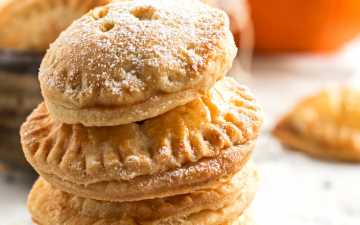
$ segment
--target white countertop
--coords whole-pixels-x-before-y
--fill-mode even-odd
[[[255,152],[255,161],[259,168],[262,180],[258,194],[253,206],[253,211],[258,225],[356,225],[360,223],[360,166],[319,161],[315,160],[296,152],[286,150],[271,136],[269,131],[278,117],[293,105],[300,96],[312,92],[322,86],[336,82],[347,82],[354,77],[356,64],[348,59],[360,59],[359,55],[352,52],[335,57],[313,57],[309,56],[301,58],[283,58],[267,59],[257,58],[254,67],[254,75],[242,82],[247,84],[253,91],[264,108],[265,114],[265,124]],[[31,224],[29,215],[26,210],[26,195],[30,188],[30,180],[19,175],[11,175],[4,173],[0,173],[0,225],[26,225]]]

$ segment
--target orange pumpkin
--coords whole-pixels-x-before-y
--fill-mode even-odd
[[[360,0],[313,0],[309,1],[299,0],[249,0],[250,6],[255,32],[255,49],[262,52],[304,51],[325,52],[335,50],[359,34],[360,28]]]

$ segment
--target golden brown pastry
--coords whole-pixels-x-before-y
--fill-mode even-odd
[[[316,94],[308,97],[301,101],[285,116],[279,122],[273,130],[274,135],[283,143],[293,148],[304,152],[319,158],[337,160],[343,161],[360,162],[360,91],[357,87],[343,86],[337,86],[323,90]]]
[[[258,177],[253,165],[249,162],[244,169],[232,178],[229,183],[226,183],[222,186],[196,191],[186,194],[159,199],[143,200],[144,201],[118,203],[114,202],[105,202],[82,198],[61,191],[54,188],[44,180],[40,178],[35,184],[29,196],[28,202],[28,206],[34,221],[42,225],[64,224],[69,225],[90,225],[94,224],[101,225],[117,224],[126,225],[188,224],[199,225],[238,224],[248,224],[239,220],[238,223],[233,222],[241,215],[251,202],[257,189]]]
[[[20,129],[22,147],[27,159],[41,177],[35,184],[29,196],[28,204],[34,223],[41,225],[247,225],[253,224],[245,212],[254,197],[258,182],[257,173],[250,159],[262,121],[261,109],[247,89],[231,78],[223,78],[237,52],[230,30],[226,14],[195,0],[142,0],[130,1],[122,0],[93,10],[72,24],[52,45],[41,65],[39,76],[44,101],[31,114]]]
[[[236,48],[229,27],[228,16],[223,12],[198,1],[187,0],[181,1],[169,0],[138,0],[136,1],[120,1],[95,9],[75,22],[52,44],[45,57],[40,68],[39,77],[42,93],[49,111],[54,118],[60,121],[71,124],[81,123],[86,126],[114,126],[139,121],[157,116],[197,98],[211,87],[215,82],[223,77],[229,69],[236,54]]]
[[[109,0],[28,0],[24,1],[10,0],[2,0],[0,3],[0,48],[8,48],[20,50],[43,52],[48,48],[50,43],[54,41],[62,30],[63,30],[74,20],[96,6],[102,5],[111,1]]]
[[[28,118],[21,128],[21,138],[23,149],[28,160],[43,177],[60,189],[82,196],[101,200],[118,201],[130,201],[147,198],[161,197],[171,195],[185,193],[190,189],[196,189],[215,183],[226,174],[230,176],[238,171],[247,160],[253,148],[262,120],[260,109],[249,91],[231,78],[225,78],[215,84],[208,94],[185,105],[176,108],[160,116],[137,123],[108,127],[87,127],[80,125],[68,125],[55,120],[50,116],[44,104],[40,105]]]

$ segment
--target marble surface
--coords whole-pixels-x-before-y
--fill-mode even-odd
[[[253,91],[264,108],[265,114],[265,122],[263,130],[258,142],[254,158],[259,168],[261,176],[261,185],[256,199],[253,205],[252,209],[258,225],[355,225],[360,224],[360,166],[352,164],[342,164],[315,160],[296,152],[285,149],[270,134],[271,128],[278,117],[293,105],[298,98],[328,84],[348,82],[353,79],[357,72],[356,67],[347,57],[327,58],[311,57],[307,56],[301,59],[292,57],[267,59],[257,58],[254,67],[253,75],[245,79],[241,77],[241,82],[247,84]],[[32,178],[17,173],[0,172],[0,225],[31,225],[30,218],[26,210],[26,196],[31,186]],[[350,63],[343,63],[342,59]]]
[[[264,134],[258,145],[258,151],[256,156],[256,160],[259,166],[262,179],[262,183],[255,202],[253,206],[255,211],[257,221],[259,225],[271,224],[286,225],[353,225],[360,224],[360,184],[358,172],[360,167],[353,165],[338,164],[322,162],[310,159],[298,153],[286,151],[282,151],[279,145],[267,135]]]
[[[35,176],[31,174],[25,174],[21,172],[15,171],[10,171],[2,170],[0,173],[0,224],[3,225],[32,225],[30,218],[26,209],[26,201],[27,195],[35,178]]]
[[[256,59],[254,67],[253,76],[244,81],[255,93],[265,112],[265,122],[254,157],[259,168],[262,180],[259,191],[253,206],[253,209],[258,225],[355,225],[360,224],[360,178],[359,173],[360,165],[320,161],[306,156],[298,152],[290,151],[278,143],[271,135],[271,129],[280,116],[305,95],[316,92],[319,88],[338,84],[359,83],[359,65],[351,60],[360,59],[360,51],[348,52],[336,57],[316,57],[290,58]]]

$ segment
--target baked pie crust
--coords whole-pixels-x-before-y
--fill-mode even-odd
[[[93,10],[76,21],[66,30],[59,37],[51,46],[44,58],[39,73],[40,83],[45,102],[51,115],[56,119],[66,123],[73,124],[80,123],[86,126],[114,126],[143,120],[157,116],[197,98],[205,92],[227,73],[231,66],[237,50],[230,29],[227,15],[223,12],[198,1],[187,0],[179,1],[157,0],[138,0],[136,1],[119,1]]]
[[[55,120],[50,116],[44,104],[40,104],[21,127],[21,141],[26,158],[43,177],[59,188],[85,197],[89,197],[101,200],[118,201],[126,201],[165,196],[170,195],[166,191],[181,193],[185,193],[189,187],[207,185],[211,180],[215,180],[226,174],[230,175],[239,170],[248,157],[252,150],[262,122],[261,110],[248,90],[231,78],[225,78],[217,83],[206,95],[157,117],[136,123],[110,127],[86,127],[79,124],[75,125],[68,125]]]
[[[295,149],[309,154],[315,157],[323,159],[356,162],[360,162],[360,89],[349,86],[335,86],[321,91],[315,95],[308,97],[301,101],[285,116],[277,124],[273,131],[274,135],[283,143]]]
[[[24,1],[10,0],[2,0],[0,3],[0,48],[7,48],[30,51],[43,52],[48,48],[50,43],[54,41],[62,30],[63,30],[74,20],[96,6],[103,5],[111,1],[109,0],[28,0]]]
[[[250,161],[244,168],[230,180],[230,182],[218,187],[216,186],[209,189],[201,190],[182,195],[168,197],[163,199],[153,199],[134,202],[125,202],[121,203],[113,202],[105,202],[78,197],[56,189],[41,178],[36,182],[29,196],[28,202],[28,206],[33,218],[38,224],[47,225],[57,224],[76,225],[88,225],[92,224],[103,225],[113,224],[130,225],[181,224],[208,225],[229,224],[244,224],[242,223],[233,223],[244,211],[251,202],[257,189],[258,177],[253,165]]]

